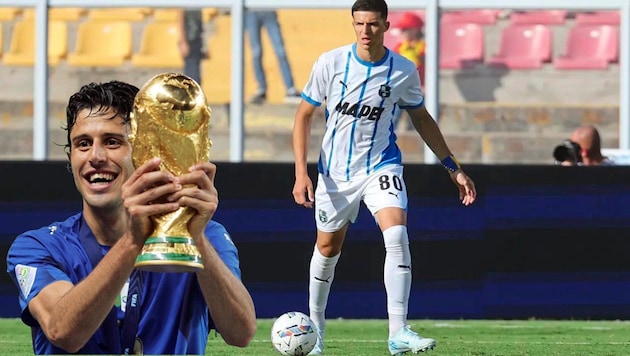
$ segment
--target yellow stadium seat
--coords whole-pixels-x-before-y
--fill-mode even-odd
[[[0,7],[0,21],[10,21],[14,19],[23,12],[21,8],[13,7]]]
[[[22,20],[15,23],[12,34],[10,48],[3,58],[4,65],[29,66],[33,66],[35,61],[35,22],[32,20]],[[48,61],[50,66],[56,66],[67,55],[67,24],[63,21],[49,21],[48,44]]]
[[[208,42],[208,46],[210,53],[209,59],[204,59],[201,64],[202,86],[207,98],[210,103],[225,103],[230,102],[231,78],[231,19],[229,15],[220,15],[215,20],[215,28]]]
[[[148,15],[152,13],[152,8],[96,8],[89,10],[88,17],[90,20],[123,21],[143,21],[146,17]]]
[[[68,64],[75,66],[117,66],[122,65],[125,61],[131,57],[132,45],[132,31],[131,24],[126,21],[88,21],[82,23],[78,26],[76,48],[75,52],[68,55]]]
[[[77,21],[81,19],[87,12],[87,10],[80,8],[49,8],[48,17],[49,15],[49,20],[72,21]],[[23,15],[24,19],[33,19],[35,16],[35,12],[34,8],[24,9]]]
[[[155,9],[153,13],[153,17],[154,21],[178,21],[179,19],[179,14],[180,10],[176,9]]]
[[[178,48],[177,42],[179,37],[178,22],[174,21],[156,21],[145,25],[143,31],[139,52],[134,54],[131,59],[132,65],[140,67],[162,67],[181,68],[183,65],[183,60]]]
[[[219,12],[217,8],[203,8],[202,11],[202,18],[203,22],[209,22],[215,18],[217,15],[218,17]]]

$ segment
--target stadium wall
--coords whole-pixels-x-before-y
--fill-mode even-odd
[[[472,207],[464,207],[457,201],[457,193],[440,166],[408,165],[405,174],[410,196],[409,229],[413,259],[414,282],[411,295],[410,318],[532,318],[630,319],[630,259],[626,257],[630,247],[630,184],[627,167],[600,168],[541,166],[468,166],[467,170],[476,179],[480,198]],[[243,280],[253,295],[259,317],[274,317],[288,310],[307,310],[307,287],[308,265],[315,237],[313,211],[295,206],[291,194],[294,174],[292,164],[238,163],[218,163],[217,185],[222,200],[215,218],[227,227],[240,251]],[[64,162],[6,162],[0,162],[3,177],[0,186],[0,251],[4,258],[11,242],[17,234],[64,218],[80,209],[80,200]],[[332,318],[386,318],[382,271],[384,252],[380,235],[368,211],[362,209],[357,223],[351,226],[329,303],[328,316]],[[0,317],[15,317],[19,315],[16,290],[7,274],[0,273]]]

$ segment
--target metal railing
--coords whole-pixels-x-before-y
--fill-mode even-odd
[[[37,20],[36,29],[36,56],[34,72],[34,91],[33,160],[46,160],[48,143],[47,119],[48,111],[48,84],[47,41],[48,7],[111,7],[153,7],[157,8],[210,7],[230,9],[232,18],[232,47],[230,125],[230,161],[240,163],[243,159],[244,137],[244,105],[243,94],[244,78],[243,69],[244,57],[243,43],[244,25],[243,17],[245,8],[264,9],[350,9],[353,0],[215,0],[108,0],[104,1],[84,0],[0,0],[0,7],[35,7]],[[426,106],[435,118],[439,118],[439,50],[439,10],[470,9],[513,9],[518,10],[541,9],[604,10],[619,10],[621,15],[620,38],[620,66],[619,141],[621,149],[630,149],[630,0],[516,0],[510,1],[498,0],[389,0],[388,4],[391,9],[425,9],[425,36],[427,45],[425,63],[425,91],[435,94],[427,97]],[[435,163],[435,157],[431,151],[425,147],[425,163]]]

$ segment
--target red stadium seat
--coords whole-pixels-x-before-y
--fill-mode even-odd
[[[566,44],[566,48],[565,53],[554,61],[555,68],[562,69],[606,69],[610,63],[618,61],[619,51],[619,35],[617,26],[605,25],[577,25],[570,30]]]
[[[544,25],[510,25],[502,30],[498,53],[487,62],[492,66],[496,66],[505,67],[511,69],[534,69],[541,68],[543,63],[551,61],[552,43],[552,34],[550,28]]]
[[[489,10],[476,10],[454,11],[446,12],[442,14],[441,21],[443,23],[472,23],[486,25],[492,25],[496,23],[498,15],[501,13],[501,10],[487,9]]]
[[[510,15],[510,24],[536,24],[557,25],[564,24],[565,20],[567,16],[567,11],[563,10],[541,10],[537,11],[529,11],[515,12]]]
[[[611,25],[620,25],[621,20],[619,11],[597,11],[595,12],[589,12],[577,13],[575,17],[575,22],[577,25],[586,24]]]
[[[470,67],[482,62],[484,57],[484,34],[482,26],[478,24],[441,23],[440,28],[441,33],[440,48],[440,68],[451,69],[458,69]]]

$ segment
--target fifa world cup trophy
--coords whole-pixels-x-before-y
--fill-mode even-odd
[[[164,73],[155,76],[146,82],[135,97],[131,126],[130,140],[132,147],[132,159],[136,167],[155,157],[162,157],[162,162],[160,168],[177,176],[188,172],[188,168],[197,163],[209,160],[209,151],[211,144],[208,134],[211,112],[199,83],[184,75],[173,73]],[[149,271],[170,272],[192,272],[203,268],[200,254],[186,226],[195,212],[191,207],[182,207],[174,212],[153,216],[152,220],[154,228],[145,243],[142,250],[135,263],[136,268]]]

